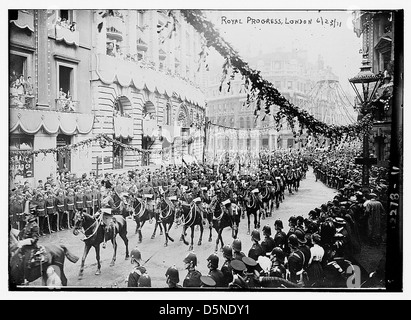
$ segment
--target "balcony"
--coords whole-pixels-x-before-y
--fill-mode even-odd
[[[78,46],[79,44],[79,32],[74,26],[74,22],[69,25],[70,24],[59,23],[61,24],[56,24],[55,28],[55,32],[56,40],[59,41],[64,41],[66,44]]]
[[[73,113],[78,112],[79,108],[79,101],[75,101],[70,99],[65,98],[61,98],[59,99],[55,99],[55,108],[53,109],[52,110],[60,112],[66,112]]]
[[[110,39],[118,41],[122,41],[123,39],[123,35],[125,31],[125,24],[121,16],[108,16],[106,20],[107,27],[106,28],[107,37]]]
[[[10,95],[9,106],[12,108],[33,109],[35,108],[35,100],[33,95],[22,94],[18,94],[14,91],[10,89]]]

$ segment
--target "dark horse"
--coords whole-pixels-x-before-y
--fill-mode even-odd
[[[138,198],[134,198],[133,205],[133,212],[132,216],[136,223],[136,227],[135,232],[139,236],[138,243],[142,243],[142,232],[141,230],[147,220],[150,220],[154,218],[157,220],[156,214],[153,209],[149,208],[146,200],[141,200]],[[155,235],[155,229],[152,236],[153,239]],[[162,234],[162,230],[160,226],[160,234]]]
[[[15,286],[24,284],[25,279],[29,282],[33,282],[42,276],[42,285],[45,286],[47,279],[47,268],[52,265],[59,267],[61,281],[63,286],[67,286],[67,279],[64,272],[64,266],[65,256],[71,263],[76,263],[79,258],[70,252],[65,245],[60,244],[58,245],[49,244],[44,246],[45,252],[45,261],[39,264],[29,267],[23,265],[23,259],[24,255],[21,249],[10,248],[10,252],[11,256],[10,261],[10,276],[9,280],[11,285]],[[17,244],[17,238],[12,239],[12,243]],[[11,237],[15,237],[13,234]]]
[[[154,238],[157,228],[158,224],[160,227],[160,231],[161,233],[163,228],[164,229],[165,237],[165,242],[164,247],[168,246],[168,240],[174,242],[174,239],[170,237],[169,232],[174,222],[175,216],[175,210],[174,206],[171,202],[169,203],[163,196],[159,200],[157,204],[157,208],[159,209],[158,220],[157,218],[156,223],[152,237],[153,238]]]
[[[129,216],[132,210],[130,204],[124,202],[124,200],[119,196],[117,192],[113,192],[113,196],[112,196],[114,204],[114,206],[112,209],[112,213],[115,214],[119,214],[123,216],[125,218]]]
[[[247,215],[247,220],[248,218],[247,224],[248,228],[247,229],[247,234],[250,234],[250,216],[253,215],[254,217],[254,229],[260,229],[261,211],[262,205],[261,200],[257,195],[249,190],[244,194],[245,207]]]
[[[127,223],[125,218],[121,215],[114,215],[113,220],[107,228],[102,222],[103,217],[102,213],[97,219],[86,213],[82,212],[77,212],[74,219],[74,225],[73,234],[77,236],[82,228],[85,236],[83,240],[85,245],[79,273],[80,280],[83,274],[85,260],[92,246],[94,248],[96,253],[97,267],[96,275],[101,274],[100,249],[100,244],[105,240],[111,240],[114,250],[112,260],[109,266],[114,266],[116,258],[117,247],[116,237],[118,233],[123,240],[126,247],[126,255],[125,259],[129,258],[127,231]]]
[[[209,222],[210,231],[209,242],[213,241],[212,240],[212,228],[216,229],[217,235],[216,244],[215,248],[215,252],[219,251],[218,250],[218,245],[220,242],[221,246],[221,251],[224,245],[222,234],[223,230],[227,227],[231,227],[232,231],[232,235],[233,239],[237,239],[239,225],[241,218],[241,214],[239,206],[233,203],[231,204],[233,212],[233,216],[231,218],[228,212],[221,203],[218,202],[218,200],[213,200],[210,204],[207,217]]]
[[[272,215],[272,208],[273,198],[272,186],[268,184],[262,187],[261,188],[262,204],[267,217],[271,217]],[[263,219],[265,218],[263,214]]]
[[[183,226],[183,230],[181,235],[180,240],[184,242],[184,244],[189,245],[185,238],[187,228],[191,228],[191,241],[189,251],[193,250],[194,234],[194,227],[198,224],[200,228],[200,236],[198,241],[198,245],[202,245],[202,237],[204,229],[202,222],[202,214],[200,210],[194,202],[189,204],[182,202],[180,206],[181,218]]]

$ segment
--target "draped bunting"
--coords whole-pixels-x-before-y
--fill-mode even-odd
[[[68,113],[54,112],[54,111],[18,109],[10,108],[10,132],[12,132],[18,128],[19,128],[24,132],[28,134],[36,134],[42,127],[48,134],[54,134],[60,132],[67,135],[72,135],[77,132],[80,134],[87,134],[92,130],[94,122],[94,115],[90,114]]]
[[[72,31],[66,28],[62,27],[56,25],[55,32],[56,30],[56,40],[61,41],[63,41],[70,45],[73,45],[78,46],[79,44],[79,33],[76,29],[76,31]]]
[[[143,120],[143,135],[151,137],[153,134],[158,128],[157,121],[154,119],[147,119]]]
[[[22,29],[26,28],[30,30],[32,32],[34,32],[34,17],[32,14],[19,10],[18,13],[18,19],[16,20],[11,20],[10,22]]]
[[[114,136],[116,137],[129,138],[133,138],[133,118],[130,118],[118,116],[113,118],[114,120]]]
[[[110,84],[116,81],[123,87],[127,87],[133,85],[140,90],[147,88],[151,93],[156,91],[161,94],[165,94],[170,97],[175,95],[181,99],[203,107],[205,106],[205,96],[200,90],[188,84],[184,81],[161,72],[158,72],[149,68],[143,68],[133,62],[102,54],[98,54],[96,61],[96,72],[102,82],[106,84]]]

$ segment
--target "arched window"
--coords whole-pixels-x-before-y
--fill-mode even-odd
[[[240,128],[244,128],[244,119],[245,118],[241,117],[239,119],[239,126]]]
[[[168,102],[165,109],[164,118],[164,124],[166,125],[170,125],[171,123],[171,106]]]

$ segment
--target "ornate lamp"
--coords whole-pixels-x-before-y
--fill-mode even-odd
[[[348,79],[355,92],[362,108],[360,110],[363,116],[367,111],[367,107],[372,100],[382,80],[382,77],[373,73],[366,54],[364,54],[363,57],[362,66],[359,73],[354,78]],[[373,164],[377,164],[377,159],[373,157],[370,157],[369,150],[369,131],[365,129],[363,139],[363,157],[356,158],[354,163],[363,165],[362,180],[362,185],[363,189],[368,189],[369,185],[369,167]]]

